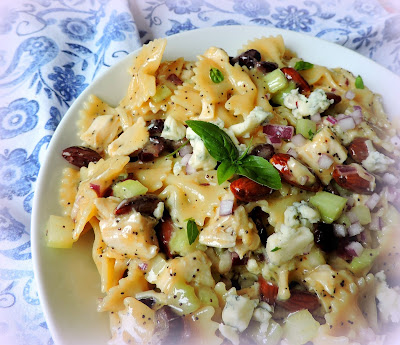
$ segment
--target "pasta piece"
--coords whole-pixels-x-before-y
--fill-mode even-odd
[[[159,85],[166,85],[169,89],[173,90],[177,89],[177,85],[169,79],[170,75],[173,74],[178,77],[181,75],[185,61],[182,57],[172,61],[165,61],[161,63],[157,71],[156,76],[156,84]]]
[[[125,130],[133,125],[135,121],[134,122],[134,117],[123,108],[123,107],[120,106],[116,108],[115,109],[119,117],[122,129],[123,129],[124,132]]]
[[[124,155],[128,155],[144,147],[144,145],[148,142],[149,138],[149,133],[145,121],[140,117],[132,126],[128,128],[116,139],[108,146],[108,152],[110,156]]]
[[[63,211],[62,214],[65,216],[70,216],[73,204],[75,200],[79,185],[80,181],[80,174],[78,170],[68,167],[63,170],[61,181],[59,196],[59,201]]]
[[[283,39],[281,35],[265,37],[249,41],[241,50],[241,52],[251,49],[255,49],[260,52],[262,61],[268,61],[277,63],[279,67],[284,67],[284,63],[283,58],[285,54],[286,50]]]
[[[192,84],[184,83],[183,85],[178,87],[177,89],[171,97],[171,101],[166,116],[171,115],[177,120],[183,122],[191,117],[200,115],[200,113],[202,108],[201,99],[199,91],[195,90]]]

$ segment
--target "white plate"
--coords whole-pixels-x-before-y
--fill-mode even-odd
[[[32,213],[32,251],[35,274],[41,303],[50,330],[56,345],[87,344],[105,345],[110,337],[107,314],[96,312],[97,297],[101,297],[99,276],[91,257],[92,235],[86,235],[73,245],[72,250],[46,248],[44,237],[45,225],[50,214],[62,214],[58,202],[58,192],[62,168],[68,165],[61,156],[61,152],[64,148],[81,143],[77,134],[76,123],[80,110],[90,94],[94,94],[112,105],[117,105],[126,92],[129,82],[128,69],[132,62],[131,54],[108,70],[91,84],[73,104],[59,125],[48,148],[47,155],[39,173]],[[382,94],[386,110],[391,117],[399,115],[398,91],[400,87],[400,78],[374,62],[352,51],[332,43],[294,32],[270,28],[237,26],[207,28],[188,32],[169,37],[164,59],[174,59],[182,56],[189,60],[204,52],[210,45],[224,48],[233,57],[239,48],[250,39],[266,36],[282,34],[287,47],[294,51],[304,60],[330,67],[342,67],[362,76],[366,85],[375,92]]]

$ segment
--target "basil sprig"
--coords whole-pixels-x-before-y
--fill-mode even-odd
[[[188,220],[187,218],[187,236],[189,244],[190,245],[194,243],[199,233],[197,226],[193,218],[189,218]]]
[[[281,179],[278,171],[264,158],[247,154],[248,150],[239,157],[239,151],[227,133],[214,124],[208,122],[191,120],[185,122],[197,135],[199,135],[208,151],[213,158],[220,162],[217,171],[218,184],[221,184],[230,178],[236,173],[240,175],[245,176],[254,181],[262,185],[267,186],[273,189],[281,189]]]
[[[220,70],[216,68],[211,68],[210,71],[210,79],[215,83],[219,83],[223,81],[224,80],[224,76]]]
[[[364,83],[362,77],[359,75],[358,75],[355,80],[355,87],[358,89],[364,89]]]
[[[296,62],[294,67],[296,71],[307,70],[313,68],[314,65],[311,63],[301,60]]]

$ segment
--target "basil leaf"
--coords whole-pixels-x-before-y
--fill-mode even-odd
[[[295,70],[299,71],[303,70],[307,70],[313,68],[314,65],[312,63],[306,62],[301,60],[301,61],[296,62],[295,67],[294,65]]]
[[[233,162],[238,159],[239,154],[237,149],[231,138],[230,138],[226,132],[221,129],[216,125],[208,122],[203,121],[191,120],[187,120],[186,123],[197,135],[199,135],[208,151],[213,158],[220,162],[225,161],[229,161]]]
[[[187,220],[187,233],[188,241],[190,245],[194,243],[199,233],[197,226],[193,218],[191,218]]]
[[[220,165],[218,166],[217,170],[217,174],[218,184],[221,184],[232,177],[236,172],[237,168],[236,164],[233,163],[229,161],[222,161]]]
[[[272,249],[271,252],[275,252],[281,249],[280,247],[276,247]]]
[[[238,159],[240,161],[247,155],[251,146],[253,139],[253,137],[251,137],[250,141],[247,147],[246,148],[246,149]]]
[[[282,187],[281,180],[279,173],[273,165],[263,158],[258,156],[248,155],[242,159],[239,163],[237,167],[237,172],[241,175],[245,176],[254,181],[262,185],[269,187],[273,189],[279,189]]]
[[[355,80],[355,87],[358,89],[364,89],[364,83],[362,77],[359,75],[358,75]]]
[[[219,69],[215,68],[211,68],[210,71],[209,76],[210,74],[210,79],[215,83],[219,83],[223,81],[224,79],[224,77],[222,73]]]

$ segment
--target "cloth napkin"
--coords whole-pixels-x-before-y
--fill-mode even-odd
[[[369,57],[400,75],[400,21],[399,6],[395,0],[327,0],[321,1],[301,0],[152,0],[1,0],[0,5],[0,344],[53,344],[38,298],[31,260],[30,237],[30,218],[36,178],[53,133],[66,111],[83,90],[100,74],[119,60],[149,40],[203,27],[227,25],[252,25],[281,28],[296,31],[338,43]]]

